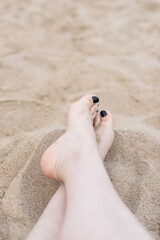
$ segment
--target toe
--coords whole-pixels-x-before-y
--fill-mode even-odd
[[[99,102],[99,98],[93,94],[88,94],[84,96],[78,101],[82,103],[90,109],[91,109],[91,108],[94,104]]]
[[[96,102],[91,108],[90,113],[91,115],[95,115],[97,109],[98,109],[99,106]]]
[[[113,125],[113,117],[111,113],[107,110],[103,110],[100,112],[100,116],[101,124],[102,124],[105,125],[103,124]]]
[[[84,96],[77,101],[72,104],[69,109],[68,114],[68,119],[67,124],[68,128],[71,124],[74,124],[75,126],[75,121],[77,118],[82,120],[83,118],[83,121],[87,119],[87,122],[91,123],[91,127],[94,119],[96,115],[96,110],[98,107],[97,102],[99,101],[98,97],[97,97],[93,94],[88,94]]]
[[[100,112],[98,111],[96,111],[96,115],[94,119],[93,125],[95,130],[97,129],[100,123]]]
[[[103,159],[104,159],[113,142],[114,137],[113,124],[113,118],[111,113],[107,110],[102,110],[99,115],[100,121],[96,130],[96,135],[98,138],[99,143],[98,147],[100,154],[102,158]]]
[[[94,127],[95,118],[97,113],[97,112],[95,111],[91,116],[92,122]]]

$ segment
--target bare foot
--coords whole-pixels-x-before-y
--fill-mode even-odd
[[[77,170],[77,172],[83,158],[88,160],[85,162],[86,166],[91,164],[93,156],[99,155],[104,158],[111,145],[113,141],[114,136],[113,129],[113,119],[111,114],[107,111],[108,114],[105,117],[105,110],[101,114],[96,112],[98,107],[97,102],[100,100],[91,94],[89,94],[84,96],[78,101],[72,104],[69,110],[68,116],[68,120],[67,129],[64,135],[62,136],[47,149],[44,153],[41,160],[41,166],[42,170],[47,177],[53,178],[60,181],[64,181],[67,174],[71,174]],[[96,134],[99,139],[99,148],[97,145],[96,138]]]

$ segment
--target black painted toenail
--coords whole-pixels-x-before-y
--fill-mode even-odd
[[[98,103],[99,102],[99,98],[95,96],[93,96],[92,99],[93,99],[93,103]]]
[[[96,112],[99,112],[99,110],[96,110]]]
[[[107,112],[104,110],[103,109],[100,113],[102,117],[103,117],[107,116]]]

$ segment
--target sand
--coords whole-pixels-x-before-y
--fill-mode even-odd
[[[113,1],[101,0],[64,0],[60,1],[38,0],[27,1],[17,0],[1,0],[0,5],[0,153],[0,240],[23,240],[38,219],[51,197],[59,187],[55,181],[47,179],[41,172],[39,164],[40,158],[44,150],[64,132],[66,125],[66,115],[68,107],[71,103],[86,93],[95,93],[100,99],[100,109],[107,108],[112,112],[115,120],[115,141],[105,160],[105,167],[116,189],[126,204],[139,220],[155,239],[160,239],[160,227],[159,223],[160,211],[160,100],[160,20],[160,0],[117,0]]]

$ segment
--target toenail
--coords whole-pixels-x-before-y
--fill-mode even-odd
[[[99,112],[99,110],[96,110],[96,112]]]
[[[92,99],[93,99],[93,103],[98,103],[99,102],[99,98],[95,96],[93,96]]]
[[[103,117],[107,116],[107,112],[104,110],[103,109],[100,113],[102,117]]]

